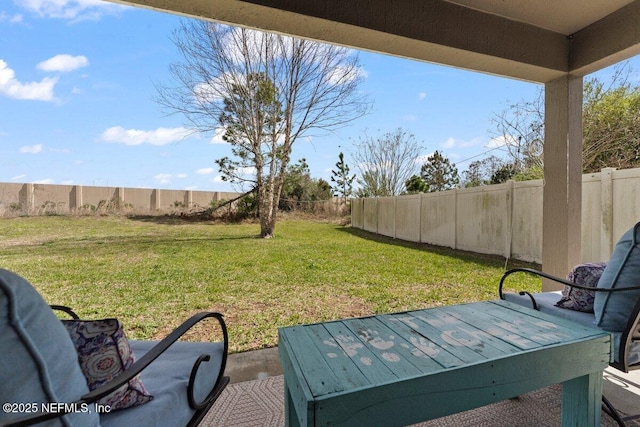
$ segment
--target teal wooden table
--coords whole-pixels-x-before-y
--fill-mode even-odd
[[[459,412],[517,396],[553,384],[562,383],[562,426],[599,426],[602,388],[602,372],[611,359],[611,335],[594,328],[588,328],[504,301],[489,301],[476,303],[289,327],[279,329],[279,354],[284,372],[286,426],[402,426]]]

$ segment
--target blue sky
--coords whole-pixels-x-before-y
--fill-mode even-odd
[[[230,154],[229,146],[206,136],[185,137],[185,120],[179,116],[165,116],[153,98],[156,94],[154,83],[169,83],[169,64],[180,59],[170,35],[182,18],[154,11],[127,7],[97,0],[4,0],[0,5],[0,182],[16,182],[228,191],[232,187],[220,181],[214,160]],[[414,134],[424,145],[424,157],[438,149],[463,171],[492,147],[492,117],[506,108],[509,103],[533,98],[540,86],[534,84],[360,51],[360,61],[366,76],[362,88],[374,103],[370,114],[331,134],[297,141],[291,159],[307,158],[313,177],[329,180],[340,151],[344,151],[348,165],[353,143],[366,132],[371,135],[400,127]],[[501,154],[498,149],[487,154]]]

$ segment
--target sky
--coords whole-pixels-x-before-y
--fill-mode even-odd
[[[194,135],[187,131],[185,117],[166,114],[154,99],[157,94],[156,86],[170,83],[169,65],[181,59],[170,37],[182,18],[174,15],[95,0],[3,0],[0,4],[0,182],[66,184],[95,186],[222,191],[240,190],[221,180],[215,160],[230,155],[230,146],[209,135]],[[374,136],[401,128],[413,134],[423,147],[423,158],[438,150],[451,160],[462,174],[471,161],[502,153],[491,120],[513,103],[534,98],[541,85],[363,51],[354,51],[359,57],[364,77],[361,88],[373,103],[371,113],[329,134],[303,138],[295,142],[291,161],[306,158],[312,177],[329,180],[341,151],[353,173],[357,167],[349,162],[355,143],[366,134]],[[639,70],[640,57],[632,58],[632,67]],[[604,79],[612,72],[609,68],[597,73]]]

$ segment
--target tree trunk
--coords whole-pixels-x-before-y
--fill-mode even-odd
[[[259,217],[261,230],[260,235],[261,238],[271,238],[275,236],[275,230],[277,206],[277,198],[274,194],[275,189],[273,183],[264,182],[260,189],[259,194],[259,201],[258,203],[260,211]]]

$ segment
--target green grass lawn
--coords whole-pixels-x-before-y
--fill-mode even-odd
[[[274,346],[277,342],[277,328],[289,325],[497,298],[497,286],[505,266],[505,259],[395,240],[332,223],[283,218],[276,227],[276,239],[258,239],[259,226],[255,224],[194,223],[168,217],[98,217],[44,216],[0,219],[0,267],[15,271],[33,283],[49,303],[71,306],[84,319],[114,317],[121,319],[129,338],[159,339],[193,313],[205,310],[220,311],[225,315],[230,335],[230,351],[235,352]],[[517,277],[513,282],[519,287],[533,291],[540,289],[540,283],[533,278]],[[190,339],[215,339],[214,327],[203,326],[192,333]],[[508,267],[532,265],[511,260]]]

